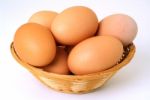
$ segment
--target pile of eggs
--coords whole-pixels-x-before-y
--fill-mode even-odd
[[[29,18],[28,22],[20,26],[17,30],[14,37],[13,43],[16,53],[20,59],[24,62],[48,72],[53,73],[69,75],[69,74],[80,75],[88,74],[97,72],[105,70],[114,66],[121,58],[123,54],[124,48],[131,44],[135,37],[137,33],[137,27],[136,23],[130,16],[123,14],[114,14],[106,17],[99,22],[97,17],[95,13],[90,9],[86,7],[82,6],[75,6],[66,9],[59,14],[55,12],[51,11],[40,11],[34,14]]]

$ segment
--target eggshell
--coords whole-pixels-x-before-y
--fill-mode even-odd
[[[71,71],[72,72],[75,74],[81,75],[84,74],[88,74],[96,72],[102,71],[111,67],[117,63],[120,59],[123,53],[123,46],[121,42],[117,39],[113,37],[107,36],[97,36],[85,40],[75,46],[70,53],[68,59],[68,64]]]
[[[32,22],[40,24],[49,28],[50,30],[51,24],[53,20],[58,14],[57,12],[51,11],[41,11],[37,12],[31,16],[28,22],[34,23]]]
[[[62,44],[69,45],[74,45],[85,39],[94,35],[98,27],[98,20],[96,14],[90,9],[86,7],[80,6],[75,6],[66,9],[58,15],[56,16],[51,25],[51,30],[56,40]]]
[[[122,14],[115,14],[110,16],[109,16],[105,18],[101,21],[100,20],[99,26],[99,30],[98,35],[108,35],[113,36],[121,40],[124,46],[126,46],[130,44],[131,42],[132,44],[132,42],[136,36],[137,32],[138,28],[137,30],[137,25],[136,23],[130,16]]]
[[[16,32],[14,38],[14,47],[16,52],[20,59],[27,63],[31,64],[32,65],[40,67],[40,66],[44,66],[48,64],[54,59],[56,51],[56,47],[54,39],[51,33],[48,28],[45,27],[39,24],[33,23],[29,23],[22,25]]]
[[[54,62],[51,62],[48,66],[44,67],[44,70],[50,72],[60,74],[69,74],[70,70],[69,72],[69,68],[67,62],[67,54],[64,49],[63,47],[57,47],[57,50],[55,58],[53,61]]]

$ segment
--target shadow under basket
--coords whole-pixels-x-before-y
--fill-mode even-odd
[[[63,75],[52,73],[47,72],[42,70],[43,69],[37,68],[35,67],[23,62],[16,54],[15,49],[14,51],[13,43],[12,43],[10,48],[13,56],[16,60],[19,63],[32,73],[33,75],[43,83],[49,87],[55,90],[67,93],[86,93],[91,91],[104,85],[117,71],[130,62],[130,61],[133,57],[135,52],[135,48],[134,44],[130,44],[127,48],[124,49],[124,53],[121,60],[114,66],[104,71],[99,72],[85,75]]]

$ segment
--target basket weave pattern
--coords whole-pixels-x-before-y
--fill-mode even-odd
[[[129,45],[127,49],[125,51],[122,60],[117,64],[111,68],[104,71],[99,72],[91,74],[85,75],[61,75],[53,73],[50,73],[46,72],[39,68],[37,68],[21,61],[18,56],[17,56],[12,43],[10,48],[13,56],[16,60],[18,62],[27,69],[38,79],[43,83],[47,85],[49,87],[55,90],[67,93],[84,93],[89,92],[97,88],[102,86],[103,85],[121,68],[130,62],[130,61],[134,55],[135,51],[135,47],[134,44]]]

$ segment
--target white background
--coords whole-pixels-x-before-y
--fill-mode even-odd
[[[1,0],[0,3],[0,100],[150,100],[150,1],[148,0],[89,0],[54,0],[21,0]],[[52,10],[60,12],[64,9],[75,5],[83,5],[91,8],[96,12],[99,19],[100,20],[106,16],[116,13],[122,13],[127,14],[134,18],[138,25],[138,34],[134,42],[137,48],[135,56],[129,64],[118,72],[105,86],[91,93],[79,95],[75,94],[66,94],[57,92],[50,89],[41,83],[36,79],[25,69],[15,61],[11,55],[10,50],[10,45],[13,39],[14,34],[17,28],[21,25],[27,22],[28,18],[34,13],[41,10]]]

